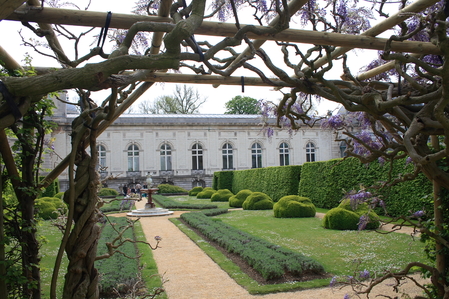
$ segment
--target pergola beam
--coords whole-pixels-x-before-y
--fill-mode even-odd
[[[201,84],[224,85],[241,85],[241,76],[227,77],[215,75],[200,75],[186,74],[166,73],[156,72],[147,77],[145,81],[150,82],[178,83],[189,84]],[[273,84],[268,84],[258,77],[244,77],[244,84],[248,86],[265,86],[269,87],[272,86],[293,87],[293,85],[289,85],[286,83],[278,79],[269,79],[275,83]]]
[[[378,50],[383,50],[388,39],[382,38],[377,38],[365,35],[353,35],[333,33],[324,33],[315,31],[295,29],[287,29],[273,36],[260,36],[249,32],[247,37],[263,41],[269,40],[310,44],[339,46],[347,49],[358,48]],[[11,15],[6,19],[33,22],[40,22],[44,20],[48,23],[64,25],[93,26],[103,27],[106,14],[103,12],[96,12],[49,8],[45,8],[42,10],[25,10],[22,8]],[[404,52],[422,54],[441,54],[438,47],[429,42],[407,41],[401,42],[392,42],[391,47],[392,51]],[[171,22],[171,18],[163,17],[146,16],[126,14],[113,14],[111,22],[110,28],[117,28],[126,29],[136,22],[140,21],[161,22]],[[234,24],[204,21],[195,33],[201,35],[229,37],[236,33],[236,28]]]

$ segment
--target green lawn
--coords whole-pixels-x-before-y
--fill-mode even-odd
[[[226,214],[215,216],[224,222],[244,231],[265,239],[270,242],[292,249],[315,259],[325,267],[326,271],[335,275],[350,275],[357,269],[362,270],[366,269],[372,272],[381,272],[387,269],[399,269],[411,261],[417,261],[426,262],[424,251],[424,244],[418,240],[414,240],[408,235],[399,233],[381,234],[371,231],[341,231],[324,229],[321,225],[321,219],[315,218],[274,218],[272,210],[267,211],[232,211]]]
[[[43,298],[50,298],[50,285],[52,277],[55,261],[61,241],[63,235],[58,228],[52,225],[50,221],[40,221],[38,229],[39,233],[44,239],[44,241],[40,251],[41,257],[41,264],[40,262],[41,270],[42,286],[41,286]],[[64,277],[68,263],[65,253],[64,255],[58,277],[57,298],[62,298],[62,294],[64,281]]]

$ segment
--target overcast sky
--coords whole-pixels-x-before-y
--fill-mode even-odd
[[[275,102],[283,96],[279,91],[273,91],[271,87],[261,87],[245,86],[243,94],[241,86],[222,86],[215,88],[210,85],[198,84],[191,85],[198,90],[202,96],[207,97],[207,101],[200,108],[200,113],[215,114],[222,114],[225,110],[225,103],[238,95],[273,101]],[[2,37],[2,47],[14,58],[18,61],[22,61],[27,51],[33,58],[33,66],[58,66],[55,61],[41,56],[34,53],[32,49],[24,46],[17,46],[22,43],[17,31],[22,28],[28,38],[32,36],[27,28],[23,28],[19,22],[1,20],[0,25],[0,30]],[[103,1],[93,0],[89,10],[98,11],[110,11],[118,13],[130,13],[134,5],[133,1],[121,1],[117,0]],[[153,100],[159,96],[173,94],[174,83],[158,84],[151,87],[148,92],[143,95],[139,101],[149,100]],[[356,50],[352,57],[354,65],[359,67],[368,63],[370,59],[375,57],[375,51],[365,50]],[[268,41],[263,47],[271,56],[281,58],[277,47],[271,42],[272,46],[270,46]],[[324,113],[328,110],[336,109],[337,105],[324,100],[320,106],[320,113]],[[110,93],[107,91],[93,93],[92,98],[100,102]],[[96,45],[96,40],[90,36],[90,40],[86,42],[84,46],[87,54],[89,49]],[[246,76],[255,77],[254,73],[243,70],[239,70],[234,73],[235,76]],[[341,69],[336,69],[331,75],[336,78],[342,73]],[[101,28],[95,28],[93,34],[99,34]],[[203,40],[203,36],[197,36],[197,41]],[[68,51],[73,47],[69,46],[64,49]],[[77,5],[84,2],[76,1]],[[182,69],[183,74],[188,70]],[[241,22],[250,22],[250,19]],[[109,49],[105,46],[106,51]]]

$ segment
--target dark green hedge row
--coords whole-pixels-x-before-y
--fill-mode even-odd
[[[58,179],[55,179],[43,192],[40,197],[54,197],[54,195],[60,192],[59,181]],[[41,180],[42,180],[46,177],[42,176],[38,178]]]
[[[180,217],[191,226],[201,231],[207,238],[216,242],[229,252],[239,254],[251,267],[262,275],[267,280],[279,278],[288,272],[298,277],[304,273],[313,274],[311,273],[319,274],[324,273],[324,267],[317,262],[303,255],[273,244],[242,231],[220,221],[217,221],[208,217],[202,213],[196,212],[191,213],[184,213]]]
[[[214,172],[214,182],[217,181],[216,186],[220,186],[221,189],[224,184],[222,182],[224,173],[226,173],[226,185],[229,181],[229,177],[232,177],[232,185],[228,189],[232,191],[232,193],[237,194],[240,190],[248,189],[254,192],[261,192],[266,194],[276,202],[282,197],[287,195],[298,194],[298,186],[300,178],[301,166],[295,165],[290,166],[272,167],[233,171],[233,175],[227,174],[231,171]]]
[[[359,190],[361,185],[368,187],[374,184],[388,180],[388,174],[390,170],[390,164],[381,165],[380,163],[374,162],[367,165],[361,164],[356,158],[349,158],[344,160],[340,159],[319,162],[305,163],[302,167],[301,178],[298,195],[310,198],[316,207],[331,209],[338,206],[345,193],[354,190]],[[415,211],[424,209],[431,211],[430,205],[422,200],[424,197],[432,192],[432,187],[430,183],[424,175],[420,174],[415,180],[404,182],[392,187],[388,187],[381,190],[379,192],[385,202],[388,213],[393,216],[408,215],[410,211]],[[391,174],[393,178],[403,173],[407,173],[413,171],[413,164],[406,165],[405,159],[394,161]]]
[[[187,210],[194,209],[214,209],[218,208],[218,206],[213,204],[195,204],[183,203],[177,202],[167,197],[165,197],[161,195],[153,195],[153,200],[163,207],[169,209],[189,209]]]
[[[215,209],[210,209],[202,211],[201,211],[204,215],[209,216],[215,216],[227,213],[228,211],[228,209],[224,208],[217,208]]]
[[[156,187],[159,189],[158,192],[161,193],[167,194],[172,193],[188,193],[188,190],[178,186],[167,184],[160,184]]]
[[[233,181],[233,177],[234,171],[221,171],[219,172],[215,172],[214,175],[212,188],[216,190],[223,189],[233,190],[232,189]]]

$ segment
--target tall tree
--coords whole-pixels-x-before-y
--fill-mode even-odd
[[[258,100],[255,99],[250,97],[243,97],[239,95],[237,96],[236,96],[231,100],[225,103],[225,107],[226,109],[225,114],[258,114],[262,111],[261,110],[258,104]]]
[[[206,101],[206,98],[200,96],[199,92],[190,86],[184,85],[181,88],[181,85],[176,85],[175,90],[172,96],[167,96],[167,95],[156,98],[154,102],[145,101],[139,104],[138,108],[140,113],[163,114],[192,114],[199,113],[199,109],[202,104]]]

